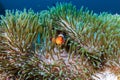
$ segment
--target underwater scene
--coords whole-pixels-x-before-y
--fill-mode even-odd
[[[120,80],[120,4],[120,0],[104,0],[106,1],[100,0],[101,1],[93,0],[53,0],[0,0],[0,80]]]

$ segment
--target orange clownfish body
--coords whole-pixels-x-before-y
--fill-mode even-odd
[[[60,45],[64,44],[65,40],[64,41],[64,36],[61,34],[60,34],[56,37],[58,38],[52,38],[52,42],[57,43],[55,44]]]

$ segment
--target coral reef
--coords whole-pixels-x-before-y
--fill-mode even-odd
[[[44,10],[39,13],[35,13],[30,9],[31,10],[18,11],[20,10],[12,11],[6,10],[6,12],[5,16],[1,16],[0,33],[0,74],[4,74],[6,76],[1,76],[5,79],[9,79],[30,80],[48,80],[46,79],[54,80],[52,79],[61,80],[91,80],[93,74],[98,72],[98,71],[103,69],[106,65],[110,67],[115,66],[119,69],[120,65],[120,29],[119,22],[120,24],[120,16],[118,15],[114,15],[106,13],[97,14],[90,11],[88,9],[80,8],[80,10],[77,10],[76,7],[71,4],[66,3],[60,4],[62,3],[57,3],[56,6],[52,6],[54,7],[47,9],[49,10]],[[51,41],[53,40],[50,39],[53,39],[60,35],[61,33],[64,37],[64,43],[63,43],[59,45]]]

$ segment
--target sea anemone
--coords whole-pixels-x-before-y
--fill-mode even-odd
[[[119,64],[120,48],[119,44],[120,38],[119,34],[120,29],[119,28],[120,16],[118,15],[113,15],[106,13],[102,13],[99,15],[95,13],[92,12],[94,11],[90,11],[87,9],[82,8],[79,10],[76,9],[74,5],[73,7],[72,4],[56,4],[56,7],[52,7],[50,10],[51,16],[52,14],[53,21],[56,25],[57,26],[67,33],[67,34],[73,41],[77,43],[77,46],[81,46],[79,47],[79,51],[80,49],[85,51],[85,53],[81,51],[82,53],[80,54],[85,54],[86,57],[91,61],[94,66],[95,67],[99,67],[103,64],[108,60],[112,60],[111,59]]]
[[[38,80],[42,79],[43,80],[47,79],[54,80],[52,79],[69,80],[90,80],[92,75],[98,70],[102,69],[105,65],[110,66],[119,66],[120,48],[120,44],[119,46],[120,40],[120,31],[119,27],[120,17],[119,15],[113,15],[106,13],[97,14],[82,7],[80,10],[77,10],[76,7],[71,4],[63,3],[64,4],[58,3],[53,7],[48,10],[41,11],[40,13],[34,13],[31,9],[27,11],[26,10],[22,11],[17,11],[19,10],[14,11],[6,10],[6,14],[5,16],[1,16],[0,33],[0,73],[1,73],[6,75],[5,79],[9,79],[32,80]],[[65,40],[63,44],[62,42],[62,46],[54,43],[51,39],[55,38],[56,39],[59,34],[56,34],[60,32],[65,38]],[[67,52],[65,48],[69,48]]]
[[[5,16],[1,16],[1,25],[4,30],[4,32],[2,34],[3,39],[5,39],[5,41],[3,41],[3,44],[10,48],[11,49],[8,51],[6,51],[6,53],[10,53],[9,52],[10,50],[12,51],[18,52],[20,54],[27,53],[29,52],[27,51],[32,52],[32,48],[33,48],[32,46],[41,28],[39,22],[38,23],[39,18],[37,13],[36,15],[32,10],[29,10],[28,13],[25,9],[22,13],[22,11],[17,11],[19,10],[14,11],[6,10],[6,14]],[[3,45],[2,47],[4,47]]]

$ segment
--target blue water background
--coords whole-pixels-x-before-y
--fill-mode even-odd
[[[118,13],[119,15],[120,13],[120,0],[0,0],[0,14],[4,14],[4,10],[6,9],[10,9],[10,10],[14,9],[23,10],[25,8],[29,9],[30,8],[31,8],[36,12],[43,10],[48,9],[48,5],[50,7],[55,6],[56,2],[65,2],[69,3],[70,1],[74,6],[75,4],[78,9],[82,6],[86,7],[90,10],[93,10],[95,13],[106,12],[114,14]]]

